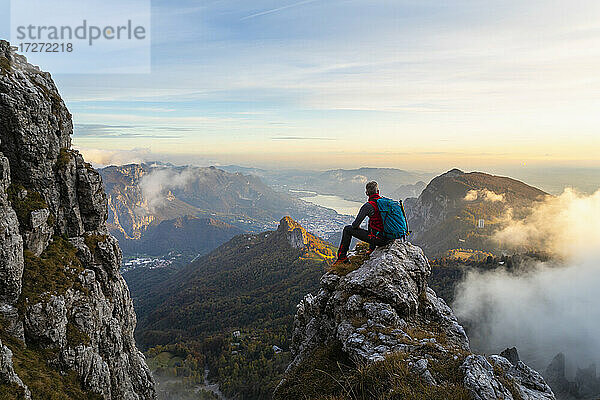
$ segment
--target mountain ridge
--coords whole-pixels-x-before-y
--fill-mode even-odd
[[[429,256],[441,256],[448,250],[462,247],[495,252],[499,251],[499,244],[491,241],[494,232],[505,224],[511,212],[510,218],[518,218],[527,214],[533,204],[544,199],[549,194],[515,179],[478,172],[466,173],[458,169],[453,169],[431,180],[418,198],[406,199],[405,205],[411,232],[411,240],[422,247]],[[478,226],[479,220],[483,220],[483,227]]]
[[[310,287],[317,277],[335,256],[335,251],[331,245],[309,233],[290,217],[283,217],[276,231],[239,235],[183,268],[178,274],[156,288],[150,302],[139,303],[140,324],[137,337],[143,344],[154,345],[161,343],[149,337],[155,331],[170,332],[173,338],[220,332],[223,328],[247,325],[259,326],[261,320],[267,317],[264,311],[259,311],[260,318],[253,319],[248,317],[260,308],[271,309],[275,318],[284,318],[283,310],[293,309],[292,299],[298,298],[299,294],[289,296],[270,305],[263,298],[282,291],[298,293],[297,286]],[[236,312],[231,322],[216,320],[214,306],[208,306],[213,302],[222,302],[223,310],[232,310],[236,302],[230,300],[237,296],[254,298],[263,305],[259,306],[250,301],[242,307],[251,311],[244,313]],[[190,304],[196,308],[193,313],[184,312]]]
[[[363,201],[364,187],[368,180],[376,180],[380,184],[380,188],[399,199],[403,199],[407,197],[418,196],[425,185],[424,181],[429,181],[433,174],[416,171],[411,171],[394,168],[363,167],[352,169],[335,169],[322,171],[308,170],[283,170],[272,171],[263,169],[235,166],[224,166],[223,169],[233,172],[237,171],[254,174],[261,177],[266,182],[283,191],[291,189],[315,192],[324,195],[335,195],[351,201]]]
[[[109,224],[114,232],[119,232],[126,239],[139,240],[147,228],[163,221],[187,215],[197,217],[218,219],[245,231],[262,231],[276,226],[276,222],[287,214],[297,219],[312,217],[317,214],[324,216],[335,216],[336,212],[300,200],[274,190],[255,176],[227,172],[214,167],[176,166],[156,163],[150,164],[143,163],[106,167],[99,170],[106,184],[109,204]]]

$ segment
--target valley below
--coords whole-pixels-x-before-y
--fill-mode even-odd
[[[266,265],[283,265],[273,259],[286,253],[283,248],[258,251],[264,241],[273,235],[272,230],[259,233],[250,231],[220,245],[216,243],[203,252],[171,252],[168,257],[128,259],[138,266],[124,265],[123,274],[129,285],[136,304],[139,322],[136,336],[143,347],[159,383],[159,395],[166,399],[219,398],[261,399],[269,396],[288,365],[291,355],[291,336],[295,302],[299,301],[302,291],[293,296],[283,295],[289,301],[288,312],[263,314],[271,305],[272,290],[295,287],[284,282],[275,289],[257,289],[271,281],[267,274],[276,274],[279,267],[267,272]],[[502,223],[502,214],[508,199],[513,210],[525,209],[546,196],[543,192],[503,178],[451,171],[440,177],[417,198],[406,200],[409,218],[419,233],[414,240],[421,245],[431,246],[433,273],[428,284],[450,304],[454,304],[461,283],[472,272],[506,271],[517,276],[527,270],[532,263],[549,261],[548,255],[543,253],[513,254],[492,245],[491,238],[501,227],[493,222]],[[472,349],[489,354],[518,343],[521,358],[544,373],[558,375],[550,384],[562,391],[558,399],[587,399],[584,394],[574,391],[573,387],[596,385],[594,378],[586,381],[570,360],[563,367],[546,369],[557,354],[551,344],[541,349],[537,339],[491,343],[468,317],[461,320],[472,339]],[[340,196],[300,190],[287,190],[291,197],[315,204],[311,215],[306,215],[297,221],[309,233],[335,241],[341,227],[351,222],[361,203],[347,200]],[[195,328],[193,324],[160,312],[170,323],[157,323],[157,304],[167,301],[168,309],[193,307],[194,313],[201,314],[182,317],[200,322],[203,317],[216,322],[215,317],[230,319],[233,323],[202,324],[202,329]],[[221,298],[215,288],[221,285],[232,288],[238,278],[254,270],[244,285],[260,285],[235,300]],[[325,263],[314,272],[313,278],[301,284],[305,292],[315,293],[319,275],[328,269]],[[168,300],[172,293],[180,292],[185,281],[187,299],[191,293],[206,293],[192,303],[187,300]],[[242,255],[256,247],[252,254],[263,261],[246,271],[244,264],[252,265],[255,261]],[[476,227],[480,215],[487,221],[486,229]],[[438,242],[443,231],[452,241]],[[510,194],[498,195],[507,186]],[[217,273],[212,279],[206,267]],[[277,315],[284,319],[266,322]],[[169,366],[156,367],[159,360]],[[419,219],[427,220],[429,225],[423,226]],[[227,313],[218,310],[224,305]],[[440,203],[429,203],[431,198]]]

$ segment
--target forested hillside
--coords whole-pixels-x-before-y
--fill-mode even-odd
[[[524,183],[507,177],[496,176],[478,172],[468,173],[455,169],[433,179],[417,199],[407,199],[405,205],[411,231],[411,241],[421,247],[429,257],[440,257],[449,249],[463,248],[497,252],[503,245],[491,240],[494,233],[512,218],[522,218],[529,212],[533,203],[544,199],[548,194]]]
[[[185,347],[190,354],[202,354],[202,363],[206,363],[211,372],[210,377],[218,380],[225,394],[239,393],[243,398],[252,399],[263,398],[272,391],[287,362],[291,329],[297,302],[307,293],[314,291],[330,260],[334,258],[334,249],[327,243],[309,233],[290,218],[283,218],[277,231],[239,235],[207,255],[190,264],[178,273],[172,273],[168,279],[142,298],[137,298],[135,293],[138,321],[137,340],[146,349],[161,345],[166,347],[155,348],[151,354],[159,354],[172,348],[175,344]],[[232,337],[233,332],[240,330],[240,336]]]

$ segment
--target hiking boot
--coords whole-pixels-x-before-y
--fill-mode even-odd
[[[338,258],[334,264],[332,265],[334,266],[338,265],[345,264],[349,263],[349,258],[347,257],[341,257],[343,258]]]

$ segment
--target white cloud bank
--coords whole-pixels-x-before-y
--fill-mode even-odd
[[[533,248],[542,250],[565,259],[585,258],[589,254],[600,250],[600,189],[592,195],[583,195],[571,189],[566,189],[561,196],[548,198],[533,209],[531,214],[523,220],[513,221],[505,228],[496,234],[496,239],[501,241],[503,245],[516,248],[523,247]]]
[[[505,198],[504,194],[498,194],[494,192],[487,189],[481,190],[472,190],[468,191],[464,199],[464,200],[469,202],[474,201],[480,199],[484,201],[495,202],[504,202]]]
[[[468,273],[464,281],[458,286],[453,306],[459,318],[471,326],[469,334],[474,348],[484,352],[498,352],[507,347],[517,346],[523,359],[543,371],[553,356],[560,352],[565,353],[568,360],[581,367],[600,362],[600,306],[598,300],[600,285],[600,190],[591,196],[582,195],[567,189],[561,196],[549,198],[534,208],[530,216],[521,221],[514,221],[495,235],[506,246],[518,248],[534,248],[545,251],[555,256],[558,262],[536,264],[519,274],[510,273],[504,270]]]
[[[140,181],[140,187],[144,198],[148,203],[151,212],[155,212],[157,208],[164,206],[168,199],[168,192],[177,189],[185,188],[187,186],[202,179],[201,175],[195,174],[192,166],[184,169],[178,170],[170,168],[158,169],[154,169],[148,174],[143,176]]]
[[[85,148],[74,146],[84,157],[86,161],[92,163],[93,167],[100,168],[112,165],[122,165],[134,163],[142,163],[152,159],[152,154],[150,150],[141,148],[128,150],[110,150],[91,148]]]

